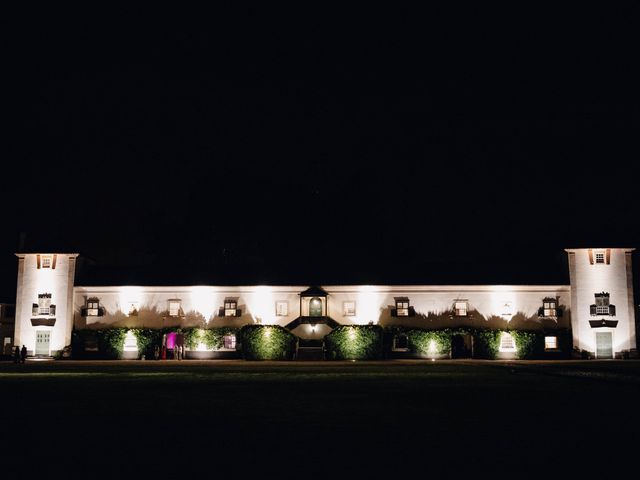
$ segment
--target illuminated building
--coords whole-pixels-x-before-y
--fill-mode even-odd
[[[310,287],[304,286],[94,286],[74,285],[76,254],[50,253],[16,254],[19,258],[15,329],[15,344],[26,345],[30,355],[53,355],[71,344],[72,329],[102,329],[111,327],[150,328],[181,327],[238,327],[248,324],[279,325],[287,328],[302,340],[319,340],[338,325],[377,324],[384,327],[397,326],[430,329],[461,327],[513,330],[539,330],[545,332],[545,351],[556,352],[560,347],[554,331],[571,328],[573,348],[597,358],[636,356],[635,322],[631,266],[633,249],[617,248],[595,248],[591,249],[568,249],[570,285],[401,285],[394,286],[366,285]],[[500,356],[508,358],[515,353],[513,338],[509,333],[503,335],[500,344]],[[396,352],[406,349],[402,338],[394,339],[392,347]],[[235,338],[224,342],[223,351],[235,351]],[[460,338],[461,348],[468,346],[468,339]],[[127,348],[135,351],[130,338]]]

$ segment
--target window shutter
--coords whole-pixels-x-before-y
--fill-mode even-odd
[[[49,315],[51,316],[55,316],[56,314],[56,306],[54,305],[50,305],[49,311]]]
[[[41,257],[39,253],[37,256],[37,269],[40,269],[41,267]]]
[[[605,258],[606,264],[610,264],[611,249],[606,249],[606,256]]]
[[[54,254],[52,260],[51,268],[54,269],[56,268],[57,254]]]
[[[557,308],[555,309],[556,313],[556,317],[562,317],[563,312],[561,308]]]
[[[225,311],[224,307],[222,308],[220,308],[218,312],[218,316],[220,317],[224,317]]]
[[[104,316],[105,311],[104,307],[99,307],[98,310],[98,316]]]
[[[593,255],[593,251],[594,250],[590,249],[588,251],[589,260],[590,264],[594,265]]]
[[[392,317],[397,317],[397,310],[396,308],[392,308],[390,312]]]
[[[609,315],[614,316],[616,315],[616,309],[615,305],[609,305]]]
[[[544,307],[540,307],[538,310],[538,315],[539,317],[543,317],[544,315]]]
[[[86,317],[87,315],[87,307],[82,307],[81,310],[81,315],[82,317]]]
[[[590,315],[592,316],[596,316],[597,313],[596,306],[595,304],[590,306]]]
[[[37,303],[33,303],[32,306],[32,315],[34,315],[34,316],[38,315],[38,305]]]
[[[238,308],[236,308],[236,312],[235,316],[238,317],[242,316],[240,315],[242,314],[240,309]]]
[[[416,315],[414,307],[410,306],[409,309],[408,316],[414,316]]]

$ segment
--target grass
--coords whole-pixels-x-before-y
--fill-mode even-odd
[[[417,361],[344,363],[240,362],[67,362],[0,364],[2,423],[7,439],[1,450],[11,468],[41,469],[50,476],[57,471],[74,478],[122,478],[182,475],[244,478],[276,474],[277,478],[309,477],[340,478],[431,476],[457,478],[491,471],[493,476],[517,477],[570,470],[573,475],[614,474],[627,465],[637,474],[636,461],[623,453],[636,447],[639,422],[640,362],[431,362]]]

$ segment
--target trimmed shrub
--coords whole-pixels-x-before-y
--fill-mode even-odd
[[[448,329],[442,330],[431,330],[433,331],[413,329],[406,332],[408,339],[409,352],[425,356],[435,356],[450,355],[451,351],[451,345],[452,331]]]
[[[296,351],[297,337],[284,328],[276,325],[248,325],[241,328],[238,336],[242,346],[242,355],[245,360],[289,360],[293,359]],[[212,334],[209,338],[218,341]]]
[[[128,329],[126,328],[110,328],[112,329],[100,330],[97,332],[98,346],[98,351],[108,359],[118,359],[122,357],[124,342]]]
[[[501,330],[478,329],[472,332],[474,341],[474,358],[489,359],[496,359],[499,350]]]
[[[341,326],[336,328],[330,333],[324,337],[324,340],[327,359],[334,360],[369,360],[382,358],[383,352],[383,328],[377,325],[353,325],[351,326]]]

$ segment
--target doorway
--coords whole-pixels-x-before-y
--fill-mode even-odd
[[[451,358],[472,358],[473,350],[473,337],[468,334],[456,334],[452,336],[451,343]]]
[[[49,356],[50,352],[49,348],[50,340],[50,331],[36,331],[36,344],[35,355]]]
[[[596,332],[596,359],[609,359],[613,358],[612,343],[612,332]]]
[[[317,317],[322,316],[322,301],[319,297],[315,297],[310,300],[309,307],[309,316],[313,317]]]

